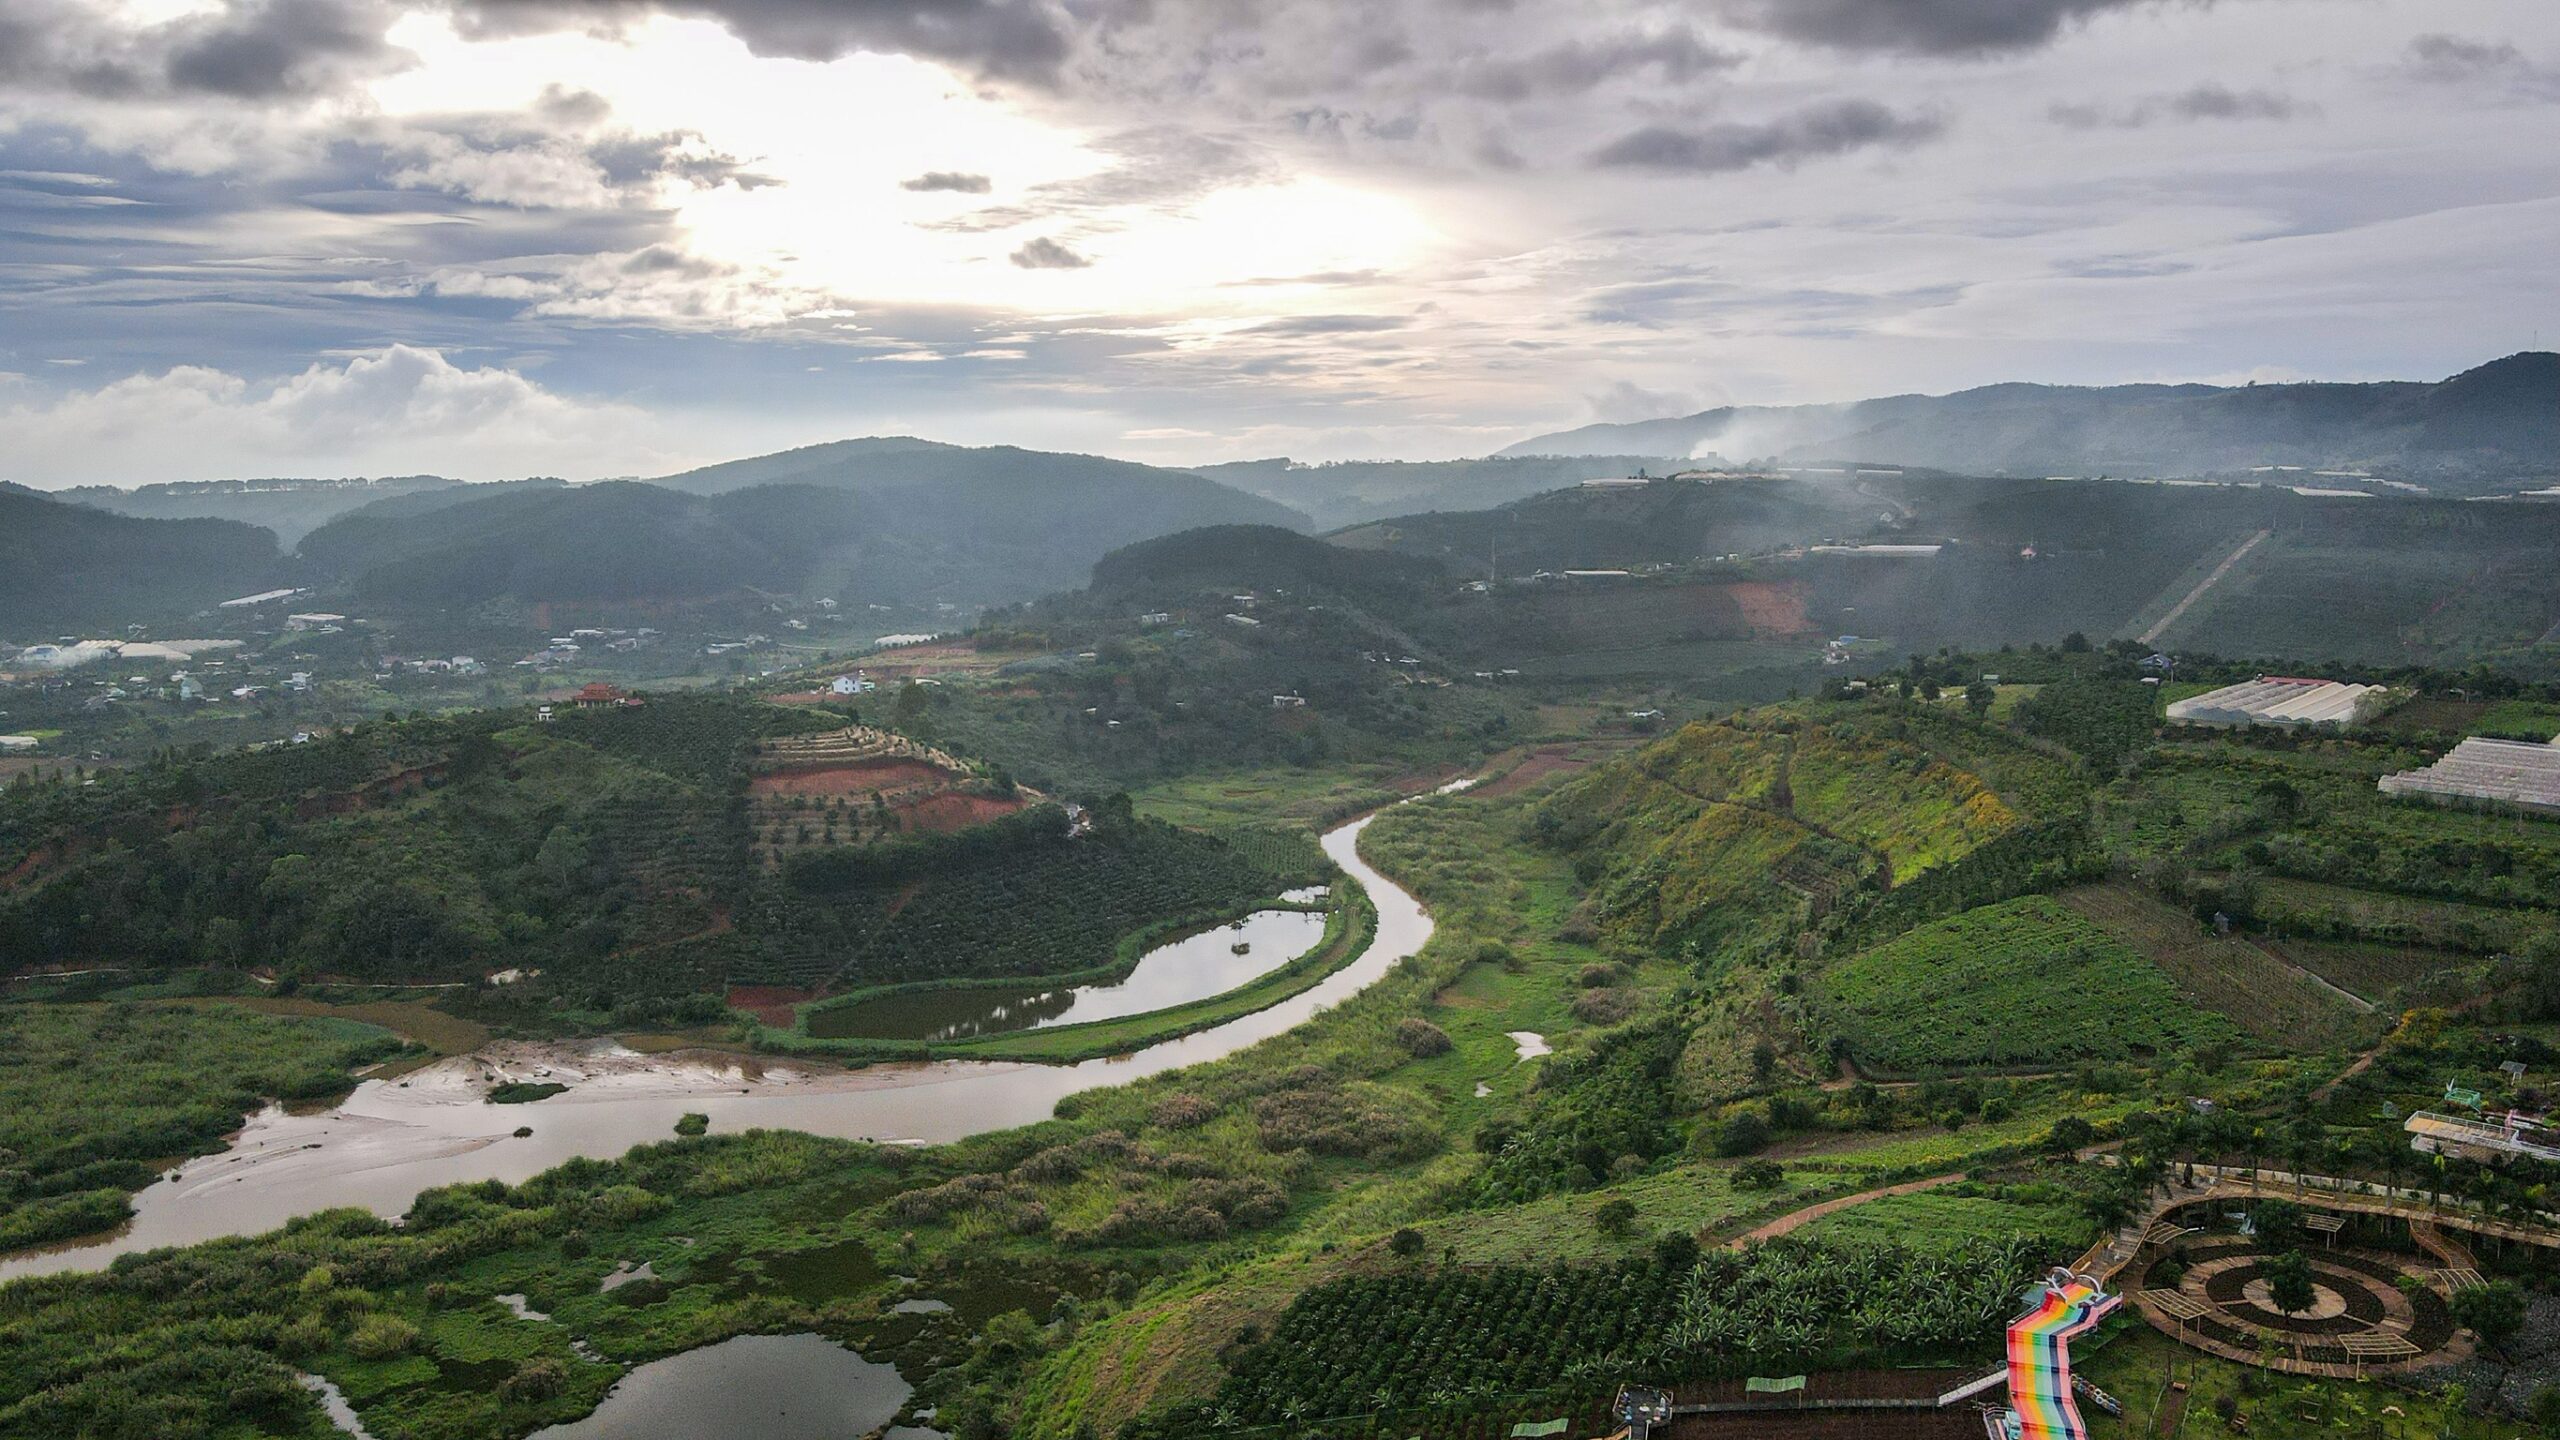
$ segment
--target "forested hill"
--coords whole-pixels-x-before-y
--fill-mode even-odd
[[[2434,383],[2063,386],[2006,383],[1939,396],[1907,395],[1830,405],[1718,408],[1683,417],[1593,426],[1534,437],[1497,452],[1513,456],[1719,453],[1730,458],[1836,459],[1932,466],[1971,473],[2169,475],[2225,473],[2258,466],[2383,467],[2418,478],[2494,480],[2560,471],[2560,354],[2524,351]]]
[[[1021,535],[1063,524],[1062,542],[1082,544],[1108,535],[1104,549],[1144,537],[1213,524],[1254,523],[1306,528],[1308,518],[1289,507],[1193,474],[1097,456],[1037,451],[1005,446],[970,448],[901,437],[856,439],[721,464],[656,479],[651,483],[688,493],[715,494],[761,485],[788,483],[892,497],[902,506],[928,506],[952,521],[1000,508],[1007,516],[983,515],[980,524],[1012,520]]]
[[[232,521],[137,519],[55,499],[12,485],[0,484],[0,635],[25,636],[181,615],[258,588],[278,564],[275,537],[266,530]]]
[[[1081,586],[1093,561],[1120,545],[1197,525],[1239,521],[1295,525],[1295,512],[1188,475],[1071,457],[936,448],[931,461],[892,481],[871,469],[741,462],[726,478],[791,474],[737,488],[688,476],[667,483],[617,482],[571,487],[535,482],[394,498],[338,518],[307,537],[298,553],[311,584],[346,587],[368,602],[466,607],[496,600],[683,605],[753,592],[799,593],[875,603],[979,605],[1015,601]]]

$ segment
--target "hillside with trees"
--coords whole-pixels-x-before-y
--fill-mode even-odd
[[[277,570],[275,535],[250,525],[227,520],[159,520],[128,517],[46,496],[17,486],[0,484],[0,635],[49,638],[53,630],[121,626],[139,621],[172,619],[260,588]]]

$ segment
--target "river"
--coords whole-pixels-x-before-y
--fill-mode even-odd
[[[841,1138],[934,1144],[1042,1121],[1069,1095],[1219,1058],[1286,1031],[1369,986],[1422,947],[1433,927],[1417,900],[1360,859],[1357,839],[1375,816],[1363,816],[1323,835],[1324,852],[1365,887],[1377,910],[1376,936],[1365,954],[1306,991],[1253,1014],[1125,1055],[1063,1066],[957,1061],[881,1065],[858,1071],[815,1070],[724,1055],[654,1056],[517,1044],[449,1058],[394,1082],[366,1081],[334,1109],[298,1115],[273,1106],[251,1118],[231,1148],[191,1160],[134,1197],[135,1218],[117,1232],[0,1261],[0,1280],[64,1271],[101,1269],[120,1254],[272,1230],[301,1215],[349,1205],[396,1217],[429,1188],[490,1178],[516,1183],[578,1156],[611,1157],[668,1137],[687,1111],[708,1114],[714,1133],[781,1127]],[[533,1105],[493,1105],[482,1098],[491,1077],[569,1079],[572,1089]]]

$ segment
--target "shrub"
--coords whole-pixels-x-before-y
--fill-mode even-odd
[[[1388,1245],[1390,1252],[1401,1258],[1411,1258],[1422,1253],[1426,1240],[1418,1230],[1407,1227],[1396,1230],[1389,1238]]]
[[[1176,1092],[1156,1102],[1150,1112],[1151,1124],[1164,1129],[1187,1129],[1206,1123],[1220,1112],[1215,1103],[1196,1093]]]
[[[1729,1157],[1755,1154],[1770,1144],[1771,1134],[1767,1121],[1757,1110],[1743,1109],[1735,1112],[1724,1121],[1717,1131],[1716,1140],[1717,1154]]]
[[[1622,1236],[1631,1231],[1638,1214],[1636,1206],[1629,1200],[1622,1198],[1612,1198],[1601,1205],[1593,1212],[1594,1225],[1605,1235]]]
[[[674,1127],[674,1133],[680,1136],[697,1137],[707,1133],[710,1122],[707,1114],[696,1112],[688,1112],[681,1117]]]
[[[1752,1159],[1736,1167],[1732,1175],[1732,1183],[1735,1188],[1745,1190],[1771,1190],[1782,1186],[1785,1177],[1783,1167],[1776,1161],[1764,1159]]]
[[[1430,1058],[1445,1054],[1452,1050],[1453,1042],[1443,1030],[1428,1021],[1416,1017],[1402,1020],[1396,1028],[1395,1037],[1398,1044],[1417,1058]]]
[[[349,1353],[364,1360],[383,1360],[406,1354],[416,1346],[420,1337],[417,1327],[398,1315],[387,1312],[372,1312],[359,1320],[345,1342]]]

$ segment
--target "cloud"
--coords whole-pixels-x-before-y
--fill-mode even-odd
[[[902,53],[948,63],[985,78],[1049,83],[1070,55],[1070,37],[1060,13],[1041,0],[458,0],[457,17],[468,35],[489,36],[619,28],[655,13],[712,20],[724,26],[758,55],[813,61],[835,60],[859,50]]]
[[[1907,148],[1942,134],[1944,123],[1934,116],[1898,113],[1871,100],[1845,100],[1818,104],[1766,123],[1723,123],[1690,130],[1658,125],[1636,129],[1593,154],[1593,164],[1615,168],[1636,168],[1706,174],[1736,171],[1766,164],[1790,167],[1806,159],[1834,156],[1876,146]]]
[[[970,194],[987,194],[993,189],[991,179],[987,175],[952,171],[928,171],[918,176],[901,182],[901,189],[917,192],[946,192]]]
[[[2155,0],[1715,0],[1717,11],[1728,21],[1798,42],[1843,50],[1952,57],[1978,57],[2037,48],[2053,42],[2066,28],[2106,12],[2135,8]]]
[[[67,0],[0,0],[0,82],[23,89],[115,100],[149,100],[191,95],[248,103],[294,101],[340,92],[359,82],[406,69],[416,58],[386,38],[398,10],[386,0],[228,0],[217,8],[154,24],[131,24],[113,8]]]
[[[577,475],[656,473],[690,458],[669,442],[659,419],[629,406],[561,397],[511,369],[458,367],[437,350],[395,345],[263,385],[217,369],[190,366],[126,378],[92,390],[0,409],[0,449],[14,456],[15,477],[44,486],[153,479],[435,471],[473,478],[500,478],[536,471]]]
[[[1648,69],[1664,84],[1680,85],[1705,74],[1729,69],[1742,62],[1740,54],[1706,44],[1692,30],[1678,29],[1650,33],[1632,32],[1598,42],[1571,40],[1516,59],[1481,59],[1460,67],[1454,84],[1459,92],[1477,97],[1515,103],[1543,94],[1579,94],[1626,75]]]
[[[2048,115],[2058,123],[2077,129],[2113,128],[2138,129],[2164,119],[2178,121],[2245,119],[2285,119],[2320,113],[2317,106],[2278,92],[2262,89],[2238,90],[2210,81],[2174,94],[2148,96],[2121,106],[2110,107],[2092,103],[2056,103],[2048,108]]]
[[[2560,97],[2560,69],[2536,64],[2510,42],[2478,40],[2441,33],[2428,33],[2411,40],[2402,67],[2412,77],[2431,84],[2489,86],[2534,98]]]
[[[1411,323],[1408,317],[1386,315],[1331,314],[1295,316],[1267,321],[1246,327],[1241,333],[1278,336],[1316,336],[1379,333],[1406,328]]]
[[[1089,267],[1093,261],[1051,237],[1034,237],[1012,252],[1009,258],[1015,266],[1026,269],[1079,269]]]

